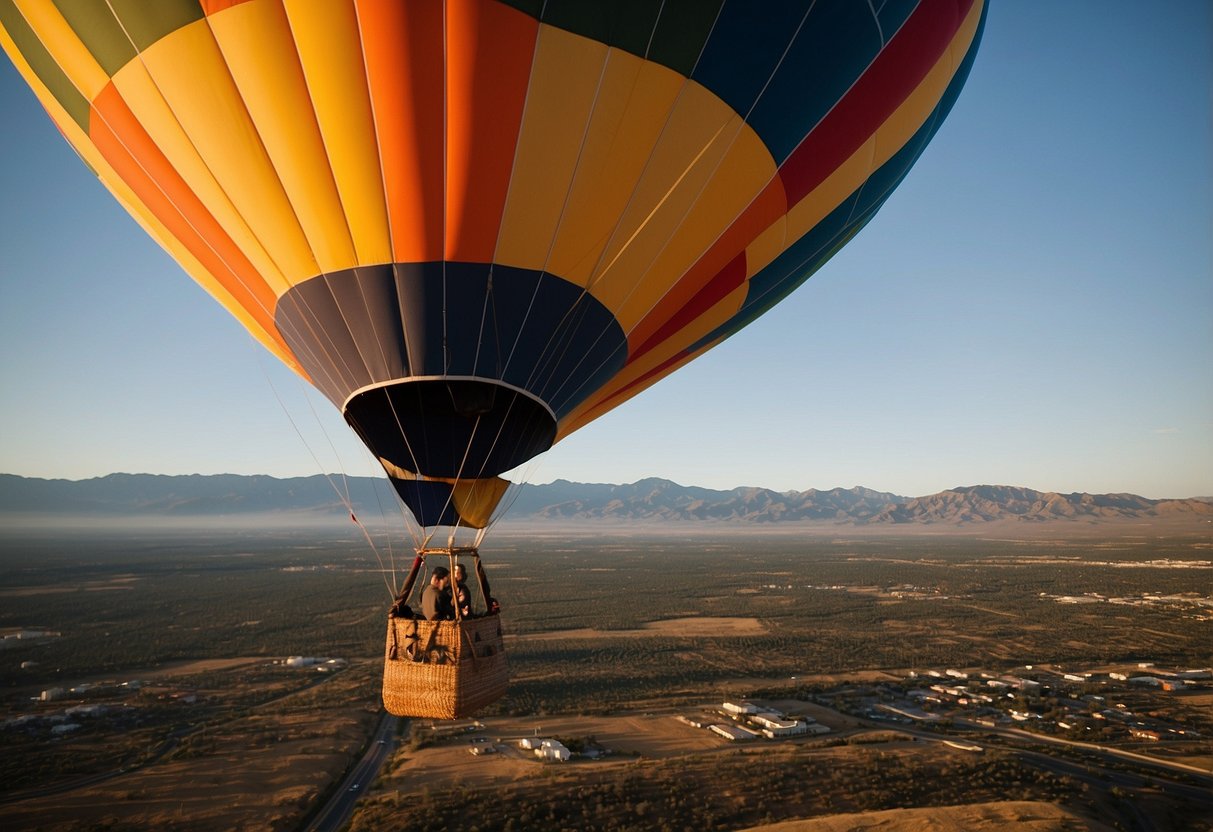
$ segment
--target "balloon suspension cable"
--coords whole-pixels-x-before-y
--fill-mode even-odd
[[[233,274],[237,275],[237,280],[241,287],[255,297],[256,295],[255,287],[251,287],[244,282],[239,276],[238,270],[232,267],[225,254],[217,249],[206,239],[206,235],[201,233],[188,218],[185,211],[182,216],[186,216],[186,221],[191,229],[197,233],[207,246],[211,253],[221,262],[231,270]],[[318,468],[330,483],[338,497],[349,510],[352,518],[358,523],[357,519],[352,509],[351,503],[348,492],[348,483],[346,483],[347,491],[343,494],[342,492],[323,469],[311,448],[305,440],[303,440],[305,446],[316,462]],[[156,177],[147,169],[143,163],[139,161],[138,155],[119,138],[119,142],[125,151],[130,153],[132,157],[141,170],[151,181],[156,182]],[[135,51],[141,63],[145,62],[144,56],[141,50],[139,50],[136,40],[127,30],[119,18],[114,16],[127,39],[130,44],[135,47]],[[162,197],[171,205],[180,210],[176,196],[168,192],[157,183],[157,187]],[[287,415],[289,420],[296,432],[302,440],[302,436],[297,425],[286,409],[278,392],[270,381],[271,387]],[[364,533],[367,537],[368,544],[370,545],[380,563],[381,571],[383,575],[382,558],[375,546],[374,542],[363,527]],[[112,131],[115,136],[121,137],[122,131],[116,127],[111,125],[106,118],[104,112],[100,115],[102,120]],[[272,317],[272,311],[263,303],[259,303],[258,305],[262,312]],[[153,82],[153,87],[160,96],[160,100],[167,103],[167,99],[157,86]],[[335,366],[331,359],[331,356],[326,356],[329,360],[325,362],[316,361],[317,365],[323,367],[327,363],[328,365]],[[311,315],[314,320],[319,320],[318,316],[309,308],[305,304],[304,307]],[[261,367],[263,374],[268,379],[268,373]],[[290,329],[294,332],[295,326],[291,325]],[[251,329],[249,338],[253,337]],[[149,77],[152,77],[149,69]]]
[[[493,527],[504,517],[508,514],[513,505],[520,497],[523,486],[530,483],[541,462],[541,457],[535,457],[527,463],[521,476],[510,482],[509,489],[499,504],[490,521],[482,531],[482,533],[476,544],[479,548],[486,531]]]
[[[369,531],[358,518],[349,493],[349,483],[340,457],[327,432],[311,404],[311,400],[305,393],[304,398],[308,401],[309,407],[321,431],[337,459],[341,474],[343,488],[339,488],[332,475],[326,472],[314,451],[302,432],[262,362],[258,359],[258,367],[291,426],[315,463],[317,468],[328,482],[347,511],[350,518],[360,530],[379,564],[379,571],[391,596],[396,596],[393,587],[395,573],[394,554],[390,556],[392,580],[388,579],[388,571],[385,567],[383,559]]]
[[[457,561],[455,547],[452,545],[449,549],[448,555],[449,563],[449,576],[451,601],[454,612],[454,619],[456,623],[462,621],[462,613],[460,600],[458,594],[458,585],[455,577]]]

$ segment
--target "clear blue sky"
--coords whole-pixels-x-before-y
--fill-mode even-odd
[[[994,0],[977,64],[952,114],[907,180],[854,242],[775,311],[701,359],[574,436],[525,469],[526,479],[630,482],[650,475],[713,488],[758,485],[781,490],[860,485],[914,496],[981,482],[1061,491],[1130,492],[1153,497],[1213,495],[1213,5],[1204,0],[1158,2]],[[0,58],[0,367],[0,472],[74,480],[113,472],[310,474],[338,470],[367,475],[376,470],[333,408],[274,362],[150,241],[74,156],[7,61]]]

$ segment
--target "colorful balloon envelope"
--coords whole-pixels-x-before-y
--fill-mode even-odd
[[[614,0],[0,0],[0,40],[70,144],[139,223],[269,350],[324,393],[369,447],[423,525],[485,525],[504,489],[498,478],[749,324],[808,278],[865,225],[908,171],[952,107],[974,58],[987,10],[984,0],[620,2]]]

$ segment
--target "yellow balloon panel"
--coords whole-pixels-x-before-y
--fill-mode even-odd
[[[139,58],[152,82],[147,99],[127,101],[141,121],[152,116],[156,97],[161,98],[182,131],[180,143],[173,143],[167,134],[156,137],[159,148],[177,164],[195,152],[219,188],[205,190],[204,180],[188,181],[203,202],[217,219],[228,202],[236,213],[228,222],[220,221],[226,230],[237,226],[236,218],[252,232],[252,241],[244,242],[232,235],[251,260],[257,247],[263,249],[282,277],[287,286],[317,274],[317,264],[291,204],[222,53],[206,21],[199,21],[173,33],[144,51]],[[119,76],[137,66],[133,61]],[[208,78],[208,83],[198,84],[199,77]]]
[[[285,12],[279,0],[250,0],[212,18],[209,24],[264,152],[280,192],[285,196],[309,253],[295,252],[278,259],[297,264],[286,272],[289,276],[310,277],[318,271],[331,272],[357,265],[350,234],[331,171],[331,166],[314,114],[312,102],[297,55],[294,38]],[[246,150],[238,146],[229,156],[245,156]]]
[[[580,157],[550,260],[551,271],[578,285],[587,286],[603,259],[606,247],[634,193],[686,79],[672,71],[619,50],[612,50],[595,97],[593,114],[580,151]]]
[[[626,333],[630,331],[708,248],[728,221],[738,216],[776,171],[769,154],[736,113],[697,84],[685,84],[589,285],[594,296],[613,312]],[[710,188],[717,176],[738,186],[735,190]],[[702,198],[711,189],[713,200]]]
[[[554,239],[565,229],[565,210],[571,184],[579,168],[579,161],[609,53],[607,46],[561,30],[543,27],[537,39],[535,61],[519,136],[494,262],[541,271],[548,267]]]
[[[362,59],[357,19],[352,5],[341,3],[322,4],[309,0],[290,0],[285,5],[328,161],[339,195],[345,222],[352,236],[356,263],[384,263],[392,260],[382,177],[377,154],[367,150],[376,147],[375,127],[368,89],[367,72]]]

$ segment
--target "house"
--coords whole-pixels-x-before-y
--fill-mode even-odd
[[[571,758],[571,753],[568,748],[558,741],[554,740],[543,740],[538,748],[534,748],[535,754],[545,760],[563,762],[567,761]]]

